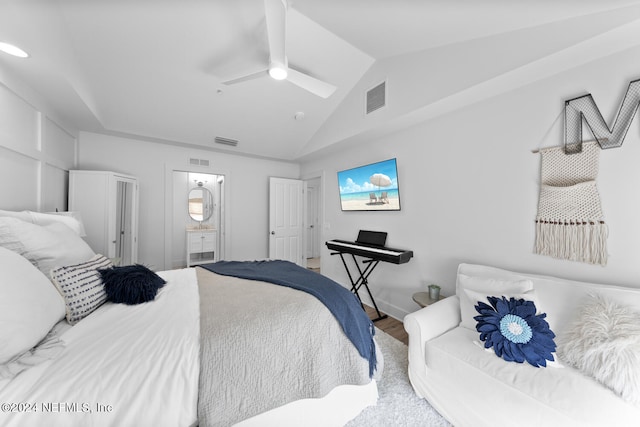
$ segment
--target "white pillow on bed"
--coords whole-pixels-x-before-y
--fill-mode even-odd
[[[65,225],[71,229],[77,234],[82,237],[86,236],[86,234],[83,223],[78,212],[52,212],[48,213],[30,212],[32,218],[32,222],[39,225],[47,225],[55,222],[59,222]]]
[[[58,212],[42,213],[25,210],[21,212],[0,210],[0,217],[9,217],[19,219],[23,221],[39,225],[47,225],[52,223],[59,222],[69,227],[80,236],[87,236],[82,222],[79,213],[75,212]]]
[[[0,364],[6,363],[33,347],[41,341],[58,321],[64,318],[65,312],[65,307],[63,299],[46,276],[37,269],[25,258],[10,250],[0,247]]]
[[[0,246],[11,250],[25,257],[41,271],[49,277],[50,270],[60,266],[76,264],[86,261],[95,255],[87,243],[72,230],[61,222],[55,222],[42,226],[9,217],[0,217]]]
[[[0,210],[0,217],[9,217],[19,219],[23,221],[29,222],[33,222],[29,211],[12,211]]]

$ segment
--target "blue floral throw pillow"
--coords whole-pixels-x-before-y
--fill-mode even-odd
[[[525,361],[535,367],[547,367],[547,361],[555,361],[552,353],[556,351],[555,335],[550,329],[549,325],[545,319],[546,314],[536,314],[537,309],[534,302],[522,299],[488,296],[489,304],[479,301],[475,308],[479,315],[474,317],[477,322],[476,329],[480,334],[480,340],[484,342],[484,347],[488,349],[492,347],[496,355],[507,361],[521,363]]]

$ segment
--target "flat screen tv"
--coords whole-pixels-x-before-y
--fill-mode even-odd
[[[400,210],[400,197],[398,184],[396,158],[395,158],[338,172],[338,179],[341,207],[342,211],[396,211]]]

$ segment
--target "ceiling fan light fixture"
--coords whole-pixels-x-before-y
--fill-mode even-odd
[[[26,58],[30,56],[25,52],[25,51],[14,45],[8,43],[2,42],[0,42],[0,51],[4,52],[11,55],[21,58]]]
[[[287,0],[264,0],[267,35],[267,39],[269,47],[269,61],[267,71],[270,77],[276,80],[286,80],[292,84],[301,88],[315,95],[325,99],[332,95],[337,88],[331,84],[316,78],[310,75],[292,68],[288,68],[288,60],[286,54],[286,34]],[[247,75],[223,82],[224,85],[233,84],[261,77],[265,75],[264,70],[259,72]]]
[[[271,64],[269,68],[269,74],[273,79],[278,80],[282,80],[286,79],[288,74],[287,70],[283,65],[277,64]]]

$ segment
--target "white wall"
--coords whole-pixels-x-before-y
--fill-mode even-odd
[[[640,119],[636,118],[622,147],[601,152],[598,182],[605,216],[610,232],[608,241],[610,258],[606,267],[553,259],[533,254],[534,226],[538,197],[539,155],[530,153],[533,148],[562,144],[564,100],[587,93],[593,95],[606,120],[612,124],[629,82],[640,77],[637,61],[640,51],[633,49],[562,73],[432,119],[417,126],[360,144],[343,144],[340,153],[305,162],[302,166],[301,174],[320,170],[325,172],[324,240],[335,238],[354,240],[360,228],[389,232],[387,246],[412,249],[416,256],[406,265],[383,263],[370,277],[371,288],[378,303],[386,311],[399,318],[419,308],[410,298],[415,291],[425,290],[425,284],[436,283],[442,286],[444,295],[453,295],[457,265],[462,262],[482,263],[510,269],[591,281],[640,287],[640,199],[638,195],[640,188]],[[398,212],[340,212],[336,171],[393,157],[397,159],[402,210]],[[322,255],[322,273],[344,284],[349,282],[339,257],[331,257],[325,246]],[[425,81],[424,85],[437,85],[437,82]]]
[[[127,138],[85,132],[81,132],[79,138],[79,168],[85,169],[110,170],[135,176],[139,179],[140,212],[139,221],[139,262],[158,270],[171,268],[172,227],[173,195],[172,170],[219,174],[225,175],[227,244],[226,259],[249,260],[266,258],[268,254],[268,176],[299,178],[299,165],[293,163],[245,157],[198,149],[192,149]],[[190,166],[189,158],[206,159],[210,160],[210,167]],[[175,202],[184,203],[183,199]]]
[[[640,262],[640,203],[636,194],[640,183],[640,123],[636,118],[622,148],[602,151],[599,184],[605,217],[610,229],[608,266],[600,267],[548,258],[532,254],[540,159],[529,151],[540,146],[559,145],[562,138],[564,100],[591,92],[608,122],[612,124],[629,81],[640,78],[640,49],[633,48],[590,63],[579,57],[580,67],[568,68],[564,62],[561,74],[551,75],[553,62],[525,58],[503,68],[510,78],[492,80],[481,87],[498,96],[488,98],[486,90],[473,91],[473,85],[460,97],[452,87],[440,100],[438,73],[425,74],[416,96],[408,93],[422,74],[421,68],[390,60],[372,67],[363,85],[388,79],[389,110],[381,111],[375,121],[394,121],[417,106],[416,99],[439,106],[454,98],[446,107],[447,115],[438,115],[438,108],[429,109],[427,122],[374,139],[370,127],[353,124],[354,117],[362,118],[361,88],[336,113],[333,124],[320,133],[311,146],[322,147],[341,138],[351,139],[336,154],[299,164],[242,157],[204,150],[170,146],[135,139],[80,132],[76,158],[76,131],[63,124],[40,97],[0,67],[0,209],[50,210],[66,208],[67,170],[72,168],[112,170],[137,176],[140,181],[139,261],[158,269],[168,267],[166,250],[172,240],[166,204],[173,204],[169,175],[175,170],[225,174],[228,186],[229,259],[256,259],[268,256],[268,176],[291,178],[323,176],[323,210],[323,241],[331,238],[354,239],[359,229],[383,230],[389,232],[388,246],[405,247],[415,251],[415,258],[405,265],[381,264],[371,278],[371,287],[382,307],[399,318],[417,308],[410,295],[432,281],[443,286],[443,294],[453,294],[456,265],[461,262],[479,262],[523,271],[640,287]],[[340,212],[336,171],[393,157],[397,157],[402,205],[401,212]],[[340,262],[323,247],[322,272],[345,284],[347,279]],[[210,159],[211,168],[188,166],[190,157]],[[463,77],[477,72],[471,62],[455,70]],[[520,82],[541,70],[534,85],[519,87]],[[528,61],[533,61],[526,73],[516,73]],[[473,58],[480,65],[496,58]],[[394,88],[403,87],[402,94],[394,93]],[[478,103],[461,107],[467,101]],[[411,71],[412,79],[404,78]]]

